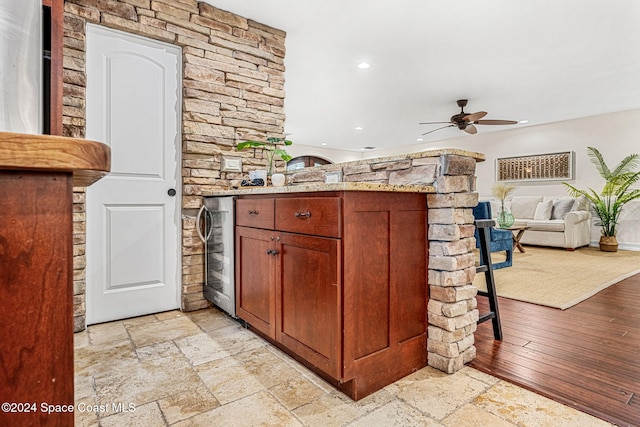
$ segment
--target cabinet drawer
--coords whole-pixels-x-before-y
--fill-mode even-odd
[[[274,229],[274,199],[238,199],[236,202],[236,225],[257,228],[270,229]]]
[[[326,198],[284,198],[276,200],[276,229],[280,231],[292,232],[296,233],[330,237],[341,237],[341,202],[339,197],[328,197]]]

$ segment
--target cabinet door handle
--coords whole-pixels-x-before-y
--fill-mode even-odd
[[[259,211],[257,210],[249,210],[248,213],[250,215],[259,215]]]
[[[311,212],[307,211],[303,212],[295,212],[295,217],[298,218],[304,219],[305,218],[310,218],[311,216]]]
[[[274,256],[275,256],[277,255],[281,252],[277,250],[272,250],[272,253],[270,253]]]
[[[266,251],[267,255],[273,255],[273,250],[271,249],[269,249]]]

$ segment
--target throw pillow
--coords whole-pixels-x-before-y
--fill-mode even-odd
[[[511,201],[511,212],[516,219],[533,219],[537,205],[543,201],[543,197],[539,196],[514,196]]]
[[[551,219],[563,219],[569,211],[570,212],[574,205],[574,199],[559,199],[554,202],[551,215]]]
[[[549,220],[551,217],[553,205],[552,199],[547,201],[541,202],[537,205],[534,216],[534,220]]]
[[[586,197],[582,195],[575,199],[575,201],[571,211],[587,211],[590,209],[590,205],[589,201]]]

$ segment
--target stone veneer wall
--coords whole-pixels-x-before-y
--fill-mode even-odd
[[[65,0],[64,33],[64,76],[63,123],[65,136],[84,138],[86,129],[85,110],[85,55],[86,47],[85,28],[87,23],[93,23],[177,45],[182,47],[183,72],[182,137],[182,207],[183,213],[182,236],[182,310],[192,310],[209,306],[203,295],[203,246],[197,236],[193,212],[202,204],[202,194],[228,188],[230,180],[239,179],[243,175],[221,172],[221,155],[228,154],[243,157],[243,173],[267,164],[260,151],[235,152],[235,142],[247,139],[264,139],[268,136],[282,136],[284,128],[284,77],[285,33],[194,0]],[[85,328],[85,234],[85,189],[76,189],[74,195],[74,324],[76,332]]]
[[[475,192],[475,158],[462,155],[444,153],[433,157],[426,157],[424,152],[409,155],[375,159],[311,168],[291,175],[288,180],[293,184],[307,184],[324,181],[326,171],[342,171],[344,181],[385,183],[399,185],[432,185],[436,192],[427,194],[429,251],[428,270],[429,299],[428,306],[428,365],[445,372],[454,373],[475,358],[474,334],[479,316],[476,299],[477,289],[472,284],[475,274],[475,258],[472,252],[475,248],[473,207],[477,205],[479,195]]]

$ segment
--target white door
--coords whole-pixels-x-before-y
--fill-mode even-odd
[[[92,324],[179,308],[181,283],[180,202],[179,167],[181,148],[181,52],[179,47],[93,25],[87,25],[87,90],[86,95],[87,139],[102,141],[111,147],[111,174],[87,189],[86,283],[87,323]]]

